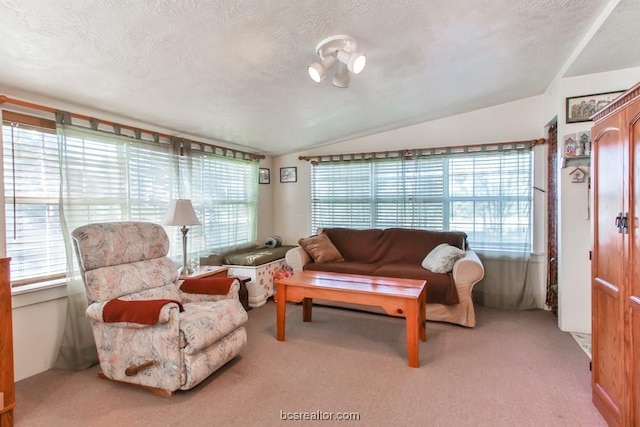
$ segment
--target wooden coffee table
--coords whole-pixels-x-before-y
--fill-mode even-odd
[[[312,299],[317,298],[348,303],[378,306],[391,316],[402,317],[406,318],[406,327],[408,362],[409,367],[419,367],[419,351],[418,340],[426,341],[425,316],[426,300],[426,281],[421,280],[370,276],[312,271],[303,271],[290,277],[275,280],[277,295],[277,340],[285,341],[286,302],[303,302],[303,322],[310,322],[312,315]]]

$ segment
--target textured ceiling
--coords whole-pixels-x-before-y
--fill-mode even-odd
[[[234,144],[255,152],[276,155],[465,112],[543,93],[606,5],[612,0],[404,0],[300,1],[270,0],[219,1],[179,0],[0,0],[0,89],[18,89],[167,128],[176,132]],[[633,49],[631,39],[638,40],[639,0],[622,0],[569,71],[576,75],[640,65],[638,52],[624,52]],[[336,34],[348,34],[356,37],[368,56],[367,68],[360,75],[352,77],[349,89],[332,87],[329,77],[317,85],[306,74],[306,66],[315,59],[315,47],[321,39]]]
[[[617,6],[606,21],[597,31],[589,43],[573,63],[565,75],[568,77],[640,66],[640,48],[638,41],[640,34],[640,0],[623,0]]]

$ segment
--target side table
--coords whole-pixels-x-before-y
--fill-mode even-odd
[[[226,266],[201,266],[194,269],[194,273],[186,275],[180,275],[179,278],[181,279],[190,278],[213,277],[227,277],[228,269]]]

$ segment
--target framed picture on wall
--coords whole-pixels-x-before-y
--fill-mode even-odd
[[[259,184],[269,184],[270,182],[270,169],[266,168],[259,168]]]
[[[603,108],[625,91],[617,91],[581,96],[566,98],[566,123],[574,123],[591,121],[590,117]]]
[[[281,183],[285,183],[296,182],[297,180],[297,167],[282,167],[284,168],[280,168],[280,181]]]

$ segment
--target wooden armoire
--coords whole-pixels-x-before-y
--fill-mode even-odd
[[[593,142],[592,175],[593,204],[592,279],[592,388],[593,402],[610,426],[640,426],[640,82],[597,113],[594,117],[594,125],[591,132]]]
[[[12,309],[10,283],[10,258],[0,258],[0,427],[11,427],[14,425],[13,416],[13,409],[15,405],[14,370],[13,357],[12,322]]]

